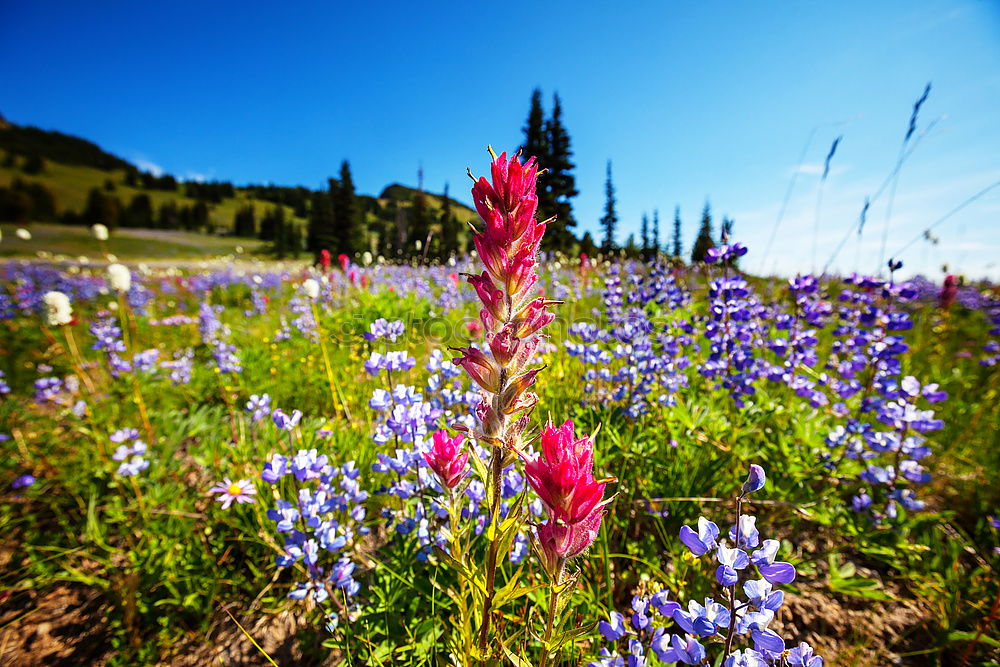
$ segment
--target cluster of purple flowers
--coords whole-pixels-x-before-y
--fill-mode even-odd
[[[392,451],[378,453],[372,470],[389,478],[377,493],[399,499],[393,505],[382,509],[386,525],[402,537],[414,538],[419,546],[418,559],[426,560],[434,546],[447,547],[444,535],[449,516],[445,490],[430,468],[424,455],[431,452],[431,434],[446,424],[474,424],[473,412],[481,398],[479,393],[463,386],[461,369],[436,350],[431,353],[426,369],[430,374],[422,390],[413,385],[396,384],[390,389],[376,388],[368,404],[378,416],[373,439],[378,445],[392,445]],[[477,536],[485,529],[488,511],[485,505],[486,490],[480,481],[473,480],[460,488],[464,498],[460,512],[464,520],[473,521]],[[512,464],[505,472],[502,497],[501,513],[505,516],[514,498],[524,490],[524,480]],[[365,336],[370,342],[381,339],[391,342],[406,333],[403,323],[377,320]],[[366,363],[366,370],[374,376],[383,371],[390,386],[393,380],[392,372],[410,370],[417,362],[404,351],[397,354],[408,360],[405,365],[393,367],[383,363],[374,364]],[[528,553],[528,535],[520,533],[514,541],[510,558],[515,562],[522,560]],[[487,461],[491,453],[479,445],[471,444],[473,455]],[[530,509],[538,516],[543,511],[537,499]],[[394,352],[377,356],[384,360]]]
[[[188,348],[175,352],[173,359],[160,362],[159,367],[168,372],[168,377],[173,385],[177,385],[188,384],[191,380],[193,365],[194,353],[192,349]]]
[[[991,367],[1000,363],[1000,300],[992,299],[985,309],[985,313],[989,321],[992,326],[988,333],[994,339],[985,343],[983,348],[985,355],[980,361],[980,365]]]
[[[288,597],[297,600],[309,598],[321,605],[335,595],[346,611],[351,608],[351,599],[359,592],[359,584],[353,577],[355,562],[349,557],[356,539],[369,531],[364,525],[367,494],[360,486],[358,470],[352,460],[339,467],[330,464],[327,456],[312,449],[300,450],[291,457],[276,452],[264,465],[260,479],[275,488],[280,497],[275,506],[267,511],[268,518],[275,523],[275,529],[284,536],[283,553],[276,558],[276,566],[286,568],[300,562],[305,567],[306,579],[297,582]],[[334,626],[339,616],[331,612],[327,617]]]
[[[744,499],[765,486],[764,470],[754,464],[738,498],[738,521],[721,541],[719,527],[702,516],[696,529],[684,525],[679,538],[696,558],[712,552],[717,563],[715,579],[724,590],[723,603],[711,598],[689,602],[686,608],[670,599],[665,591],[633,598],[630,617],[613,611],[608,620],[599,623],[599,631],[608,644],[602,649],[598,660],[590,663],[590,667],[644,667],[651,652],[662,662],[692,665],[718,664],[709,658],[704,640],[713,638],[724,643],[723,667],[763,667],[780,664],[807,667],[822,667],[823,662],[806,643],[787,650],[784,638],[769,628],[784,600],[784,592],[775,589],[775,585],[792,583],[796,573],[792,564],[776,560],[779,544],[777,540],[762,539],[754,517],[741,512]],[[667,625],[672,622],[680,632],[668,631]],[[736,649],[736,641],[749,645]],[[623,654],[617,651],[615,646],[624,646]]]
[[[91,348],[105,353],[111,375],[116,378],[123,374],[131,372],[133,366],[125,359],[121,355],[126,353],[126,347],[122,337],[122,331],[115,318],[105,311],[101,311],[88,329],[95,340]]]
[[[874,278],[852,276],[844,281],[849,285],[839,295],[838,325],[833,330],[836,339],[825,367],[830,374],[829,388],[838,401],[831,407],[846,420],[834,428],[826,438],[825,464],[830,470],[857,474],[851,505],[854,510],[866,514],[876,523],[897,518],[900,506],[909,511],[921,510],[925,504],[916,497],[913,487],[931,479],[919,462],[931,453],[923,435],[943,427],[943,422],[934,418],[933,411],[919,408],[921,402],[936,403],[948,397],[933,384],[922,386],[916,378],[902,375],[901,355],[909,350],[903,335],[896,334],[913,327],[907,312],[893,311],[893,304],[912,298],[915,294],[911,286]]]
[[[705,377],[717,380],[720,387],[727,389],[737,407],[744,407],[746,399],[756,393],[754,385],[761,375],[763,368],[758,362],[757,351],[760,347],[763,330],[759,316],[760,304],[746,280],[738,275],[729,276],[729,265],[739,256],[746,253],[746,249],[738,243],[731,246],[722,246],[712,259],[725,265],[725,275],[709,281],[709,317],[703,333],[709,344],[708,354],[698,371]]]
[[[303,293],[303,288],[299,286],[296,293],[288,303],[288,310],[296,315],[291,324],[304,338],[314,343],[319,343],[319,335],[318,324],[314,316],[311,299]],[[283,319],[282,323],[285,324]]]
[[[255,394],[251,395],[245,406],[246,412],[250,413],[252,422],[256,423],[267,417],[271,414],[271,397],[266,393],[259,395]]]
[[[228,341],[230,333],[229,328],[219,320],[218,314],[223,310],[222,306],[213,306],[207,302],[202,302],[199,311],[199,329],[202,340],[205,344],[212,348],[212,354],[219,372],[224,373],[238,373],[242,371],[241,361],[237,353],[236,347]]]
[[[110,441],[118,446],[112,456],[113,460],[121,462],[116,471],[122,477],[135,476],[149,467],[149,460],[145,458],[147,447],[146,443],[139,439],[139,430],[132,428],[123,428],[111,434]]]
[[[585,392],[592,401],[617,405],[628,417],[635,419],[648,412],[653,404],[672,405],[678,389],[688,384],[684,371],[690,363],[684,353],[685,348],[693,344],[690,323],[671,317],[664,322],[650,316],[649,305],[665,306],[669,315],[689,302],[690,296],[660,264],[654,265],[647,274],[628,266],[616,265],[610,268],[603,293],[603,315],[609,329],[603,329],[592,323],[578,322],[571,326],[570,333],[582,342],[566,341],[567,352],[590,367],[583,374]],[[627,275],[624,287],[622,273]]]
[[[830,303],[821,298],[818,280],[812,275],[794,277],[789,282],[789,290],[794,303],[793,312],[762,312],[773,325],[776,335],[766,338],[763,343],[776,359],[774,363],[761,359],[762,371],[770,381],[786,385],[800,397],[806,400],[815,408],[829,404],[828,396],[821,390],[822,379],[818,382],[813,378],[817,375],[811,371],[818,362],[817,346],[818,342],[818,329],[823,327],[832,310]]]

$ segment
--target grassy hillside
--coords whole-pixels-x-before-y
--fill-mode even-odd
[[[0,189],[18,190],[11,185],[18,180],[29,186],[42,185],[54,199],[53,207],[40,208],[36,205],[20,215],[37,216],[36,222],[54,220],[53,215],[64,222],[75,222],[73,214],[82,214],[87,207],[90,194],[95,189],[118,200],[123,212],[139,193],[148,196],[154,219],[166,203],[189,211],[202,201],[208,210],[204,228],[207,233],[231,233],[237,213],[247,206],[254,206],[256,232],[265,214],[280,206],[286,220],[299,227],[301,239],[305,237],[308,221],[306,216],[313,193],[306,188],[250,185],[240,187],[219,183],[202,186],[200,192],[189,185],[166,176],[161,179],[140,173],[137,167],[86,140],[57,132],[8,124],[0,116]],[[400,184],[391,184],[376,197],[359,194],[358,200],[373,250],[398,250],[399,220],[406,226],[420,191]],[[41,237],[58,244],[58,249],[40,248],[67,254],[85,253],[79,241],[86,240],[86,232],[61,231],[57,228],[41,227]],[[450,198],[451,212],[460,225],[456,231],[459,248],[468,247],[467,223],[479,218],[473,209]],[[430,232],[438,241],[444,237],[439,220],[444,200],[443,194],[423,193]],[[147,237],[145,243],[167,243],[179,247],[148,251],[154,256],[174,256],[183,247],[193,247],[201,254],[210,253],[212,244],[207,244],[202,253],[198,243],[175,242],[178,237],[160,234]],[[0,253],[34,255],[39,248],[37,243],[18,244],[11,241]],[[24,219],[15,213],[2,213],[14,210],[0,202],[0,219],[10,221]],[[123,244],[121,251],[125,256],[131,256],[126,239],[141,237],[125,234],[115,242]],[[244,239],[225,242],[230,247],[251,245]],[[11,193],[6,201],[20,201]],[[208,235],[189,235],[204,240]],[[207,194],[204,188],[211,188],[214,194]],[[172,191],[165,185],[177,185]],[[200,200],[186,194],[204,197]]]
[[[139,193],[147,193],[156,209],[166,202],[173,201],[179,206],[195,204],[197,200],[183,196],[180,191],[151,190],[124,185],[125,170],[104,171],[96,168],[68,165],[48,161],[42,174],[26,175],[20,168],[0,167],[0,187],[9,186],[16,178],[28,182],[38,182],[49,188],[56,197],[57,214],[68,210],[80,212],[84,209],[89,191],[93,188],[104,188],[106,182],[111,181],[115,187],[115,191],[107,193],[117,196],[125,207]],[[215,204],[209,203],[209,219],[213,226],[231,228],[236,211],[247,204],[253,204],[258,219],[268,210],[278,205],[267,201],[250,198],[237,189],[237,196]],[[294,217],[292,207],[283,206],[287,218],[296,220],[301,224],[306,224],[304,219]]]
[[[216,236],[172,230],[121,229],[114,232],[104,246],[107,251],[122,260],[137,261],[148,259],[198,259],[235,254],[250,254],[262,250],[265,244],[258,240]],[[87,227],[47,223],[34,223],[25,227],[31,234],[31,240],[23,240],[14,235],[19,226],[8,224],[1,225],[0,257],[40,257],[73,260],[84,257],[91,261],[102,261],[102,247],[94,238]]]

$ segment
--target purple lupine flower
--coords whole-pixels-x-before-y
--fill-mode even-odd
[[[251,395],[244,409],[251,414],[251,418],[253,422],[257,422],[268,416],[272,412],[270,407],[271,399],[267,393],[259,395],[255,394]]]
[[[282,409],[278,408],[271,413],[271,417],[274,424],[278,429],[283,430],[290,431],[296,427],[301,419],[303,413],[299,410],[293,410],[291,415],[286,414]]]
[[[10,486],[13,489],[21,489],[32,485],[35,483],[36,479],[32,474],[23,474],[13,480]]]
[[[789,562],[773,561],[781,544],[777,540],[769,539],[763,542],[761,548],[753,552],[751,558],[753,563],[764,578],[773,584],[788,584],[795,580],[796,573],[795,569]]]
[[[716,540],[719,534],[718,526],[714,523],[701,516],[698,521],[698,531],[697,533],[687,525],[682,526],[680,530],[680,539],[695,556],[701,556],[716,546]]]
[[[743,494],[752,493],[758,491],[764,487],[766,480],[765,470],[760,466],[752,463],[750,467],[750,472],[748,477],[742,488]]]

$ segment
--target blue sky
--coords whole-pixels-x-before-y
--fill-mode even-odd
[[[437,192],[449,181],[453,195],[468,202],[466,166],[485,171],[487,142],[499,149],[518,146],[532,88],[560,93],[577,163],[576,218],[595,233],[602,211],[605,162],[613,159],[623,238],[638,229],[641,213],[658,207],[664,234],[677,204],[681,207],[686,246],[691,242],[704,201],[735,220],[737,237],[752,247],[745,266],[788,273],[821,267],[895,163],[913,103],[929,80],[934,87],[920,115],[920,133],[935,119],[900,174],[888,229],[889,254],[959,203],[1000,178],[1000,4],[994,1],[785,3],[664,2],[590,3],[558,1],[496,3],[266,3],[6,2],[0,5],[0,110],[9,120],[79,134],[122,156],[183,176],[318,186],[348,157],[360,190],[373,194],[392,181],[413,184],[422,163],[426,188]],[[940,244],[917,243],[903,257],[909,270],[939,275],[939,267],[1000,280],[1000,191],[999,187],[936,229]],[[850,238],[833,269],[875,271],[886,217],[887,194],[871,208],[864,238]],[[818,205],[819,172],[832,139],[844,135]],[[794,173],[799,172],[775,245],[764,253],[787,188]],[[808,137],[818,125],[804,161],[797,162]]]

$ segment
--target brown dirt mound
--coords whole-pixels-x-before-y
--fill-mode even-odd
[[[38,665],[74,667],[80,665],[91,665],[99,667],[105,664],[109,656],[108,635],[104,622],[106,604],[99,592],[82,584],[61,584],[41,593],[30,591],[11,595],[0,607],[0,627],[4,628],[0,636],[0,664],[4,667],[26,667]]]

